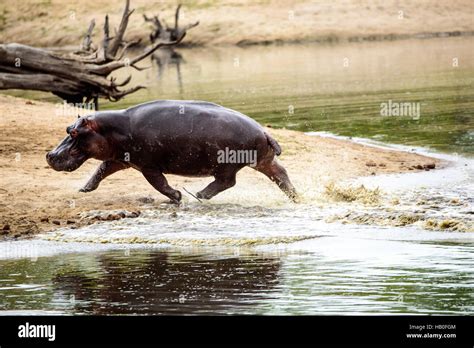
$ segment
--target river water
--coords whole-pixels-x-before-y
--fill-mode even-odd
[[[450,162],[448,168],[427,172],[361,178],[349,184],[382,189],[383,195],[376,205],[354,202],[333,202],[315,195],[314,201],[296,205],[272,200],[271,196],[261,198],[255,206],[243,199],[245,192],[234,191],[224,200],[201,203],[191,200],[179,207],[165,205],[146,211],[138,218],[99,223],[78,229],[64,229],[39,235],[30,240],[0,242],[0,314],[444,314],[474,314],[474,235],[471,231],[474,226],[474,92],[474,40],[470,38],[425,40],[330,45],[284,46],[182,50],[183,60],[153,67],[134,76],[134,82],[151,86],[119,102],[120,107],[158,98],[210,100],[239,110],[266,124],[312,132],[326,132],[350,137],[373,146],[384,146],[388,143],[404,144],[400,150],[425,152]],[[380,105],[388,100],[420,103],[420,117],[380,117]],[[31,94],[35,98],[50,99],[42,94]],[[103,104],[105,108],[118,107],[114,104]],[[415,223],[403,223],[407,219],[416,219]]]

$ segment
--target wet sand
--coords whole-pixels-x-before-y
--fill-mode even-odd
[[[56,172],[48,166],[45,160],[45,153],[54,148],[65,135],[65,128],[75,120],[74,116],[57,116],[55,104],[40,102],[0,95],[0,103],[2,107],[0,149],[1,184],[0,189],[0,234],[5,238],[25,236],[66,226],[75,227],[102,220],[119,219],[125,215],[134,216],[147,209],[162,209],[166,198],[153,189],[138,171],[131,169],[119,172],[106,179],[96,191],[88,193],[78,192],[99,164],[97,160],[89,160],[74,173]],[[286,167],[293,182],[306,204],[316,200],[328,184],[362,176],[428,170],[434,166],[438,168],[447,165],[440,160],[411,153],[371,147],[343,140],[307,135],[299,132],[280,129],[268,129],[284,149],[279,161]],[[250,168],[245,168],[237,175],[237,186],[213,198],[212,202],[229,202],[246,205],[278,205],[291,204],[277,186],[263,175]],[[190,178],[168,175],[169,184],[181,191],[186,200],[195,200],[183,188],[195,193],[207,185],[213,178]],[[100,210],[101,214],[91,215],[86,212]]]

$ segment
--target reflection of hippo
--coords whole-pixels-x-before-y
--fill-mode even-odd
[[[167,173],[188,176],[212,176],[216,179],[196,195],[200,198],[208,199],[235,185],[237,172],[245,166],[251,165],[274,181],[294,201],[297,196],[285,170],[275,159],[281,152],[280,146],[256,121],[236,111],[209,102],[191,101],[156,101],[143,104],[124,110],[99,112],[79,119],[67,129],[68,136],[53,150],[47,154],[47,161],[52,168],[59,171],[73,171],[80,167],[87,159],[92,158],[104,161],[93,176],[80,191],[85,192],[95,190],[103,179],[115,172],[131,167],[139,170],[153,187],[176,203],[181,200],[181,193],[170,187],[163,174]],[[253,164],[246,160],[234,160],[241,155],[239,159],[255,157]],[[221,154],[230,154],[230,159]]]
[[[268,293],[278,285],[280,269],[280,260],[272,257],[233,258],[204,259],[198,256],[169,257],[166,253],[157,252],[133,251],[133,257],[124,258],[122,253],[111,255],[102,255],[96,259],[100,266],[92,272],[95,276],[89,279],[91,270],[71,269],[66,262],[59,268],[57,275],[53,277],[54,291],[67,298],[74,296],[75,302],[73,311],[98,315],[111,314],[206,314],[227,313],[228,310],[239,311],[255,305],[255,301],[268,298]]]

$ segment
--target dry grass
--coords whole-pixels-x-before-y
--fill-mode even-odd
[[[380,0],[376,1],[360,0],[329,1],[253,0],[226,1],[193,0],[183,2],[183,25],[199,19],[202,24],[190,31],[186,41],[191,44],[230,44],[315,41],[328,41],[353,39],[392,39],[398,37],[417,35],[421,33],[470,32],[474,31],[471,0],[421,0],[417,1],[401,0]],[[0,3],[0,42],[16,42],[38,46],[52,46],[79,45],[91,19],[96,18],[97,28],[101,28],[106,12],[110,15],[112,24],[117,26],[124,4],[124,0],[26,0],[24,1],[4,1]],[[147,40],[150,31],[141,14],[159,14],[171,24],[177,1],[164,1],[132,0],[132,7],[135,11],[129,24],[129,39],[142,38]],[[403,10],[403,19],[398,18]]]
[[[349,202],[354,202],[356,201],[365,204],[376,204],[379,202],[381,193],[379,188],[373,189],[367,189],[362,185],[358,187],[349,186],[347,187],[338,186],[333,182],[331,182],[325,186],[325,192],[326,196],[336,201]]]
[[[424,222],[423,227],[430,230],[440,230],[457,231],[470,232],[474,232],[474,226],[470,225],[466,225],[463,221],[459,221],[454,219],[450,219],[440,220],[430,219]]]

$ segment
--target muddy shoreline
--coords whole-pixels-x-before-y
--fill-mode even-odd
[[[2,181],[0,193],[0,238],[19,238],[67,226],[73,228],[105,220],[113,220],[140,215],[141,211],[152,209],[166,209],[166,198],[155,191],[137,171],[131,169],[117,173],[106,179],[96,191],[86,194],[78,192],[100,162],[91,159],[78,170],[72,173],[56,172],[46,164],[45,154],[65,136],[65,128],[74,121],[75,116],[57,116],[55,104],[28,100],[0,94],[0,103],[4,111],[0,123],[1,134],[0,147],[0,166]],[[304,203],[312,203],[316,197],[314,192],[323,190],[326,184],[364,176],[430,170],[448,165],[444,161],[412,153],[372,147],[344,140],[307,135],[296,131],[269,128],[268,130],[282,146],[283,152],[279,159],[288,170],[289,174],[302,197]],[[236,202],[231,196],[230,201],[245,204],[264,205],[263,196],[282,205],[289,203],[281,191],[263,175],[249,168],[244,168],[238,175],[236,186],[211,201],[219,203],[234,192],[246,192]],[[171,185],[182,191],[187,200],[195,200],[182,189],[196,192],[209,183],[212,178],[188,178],[168,175]]]

